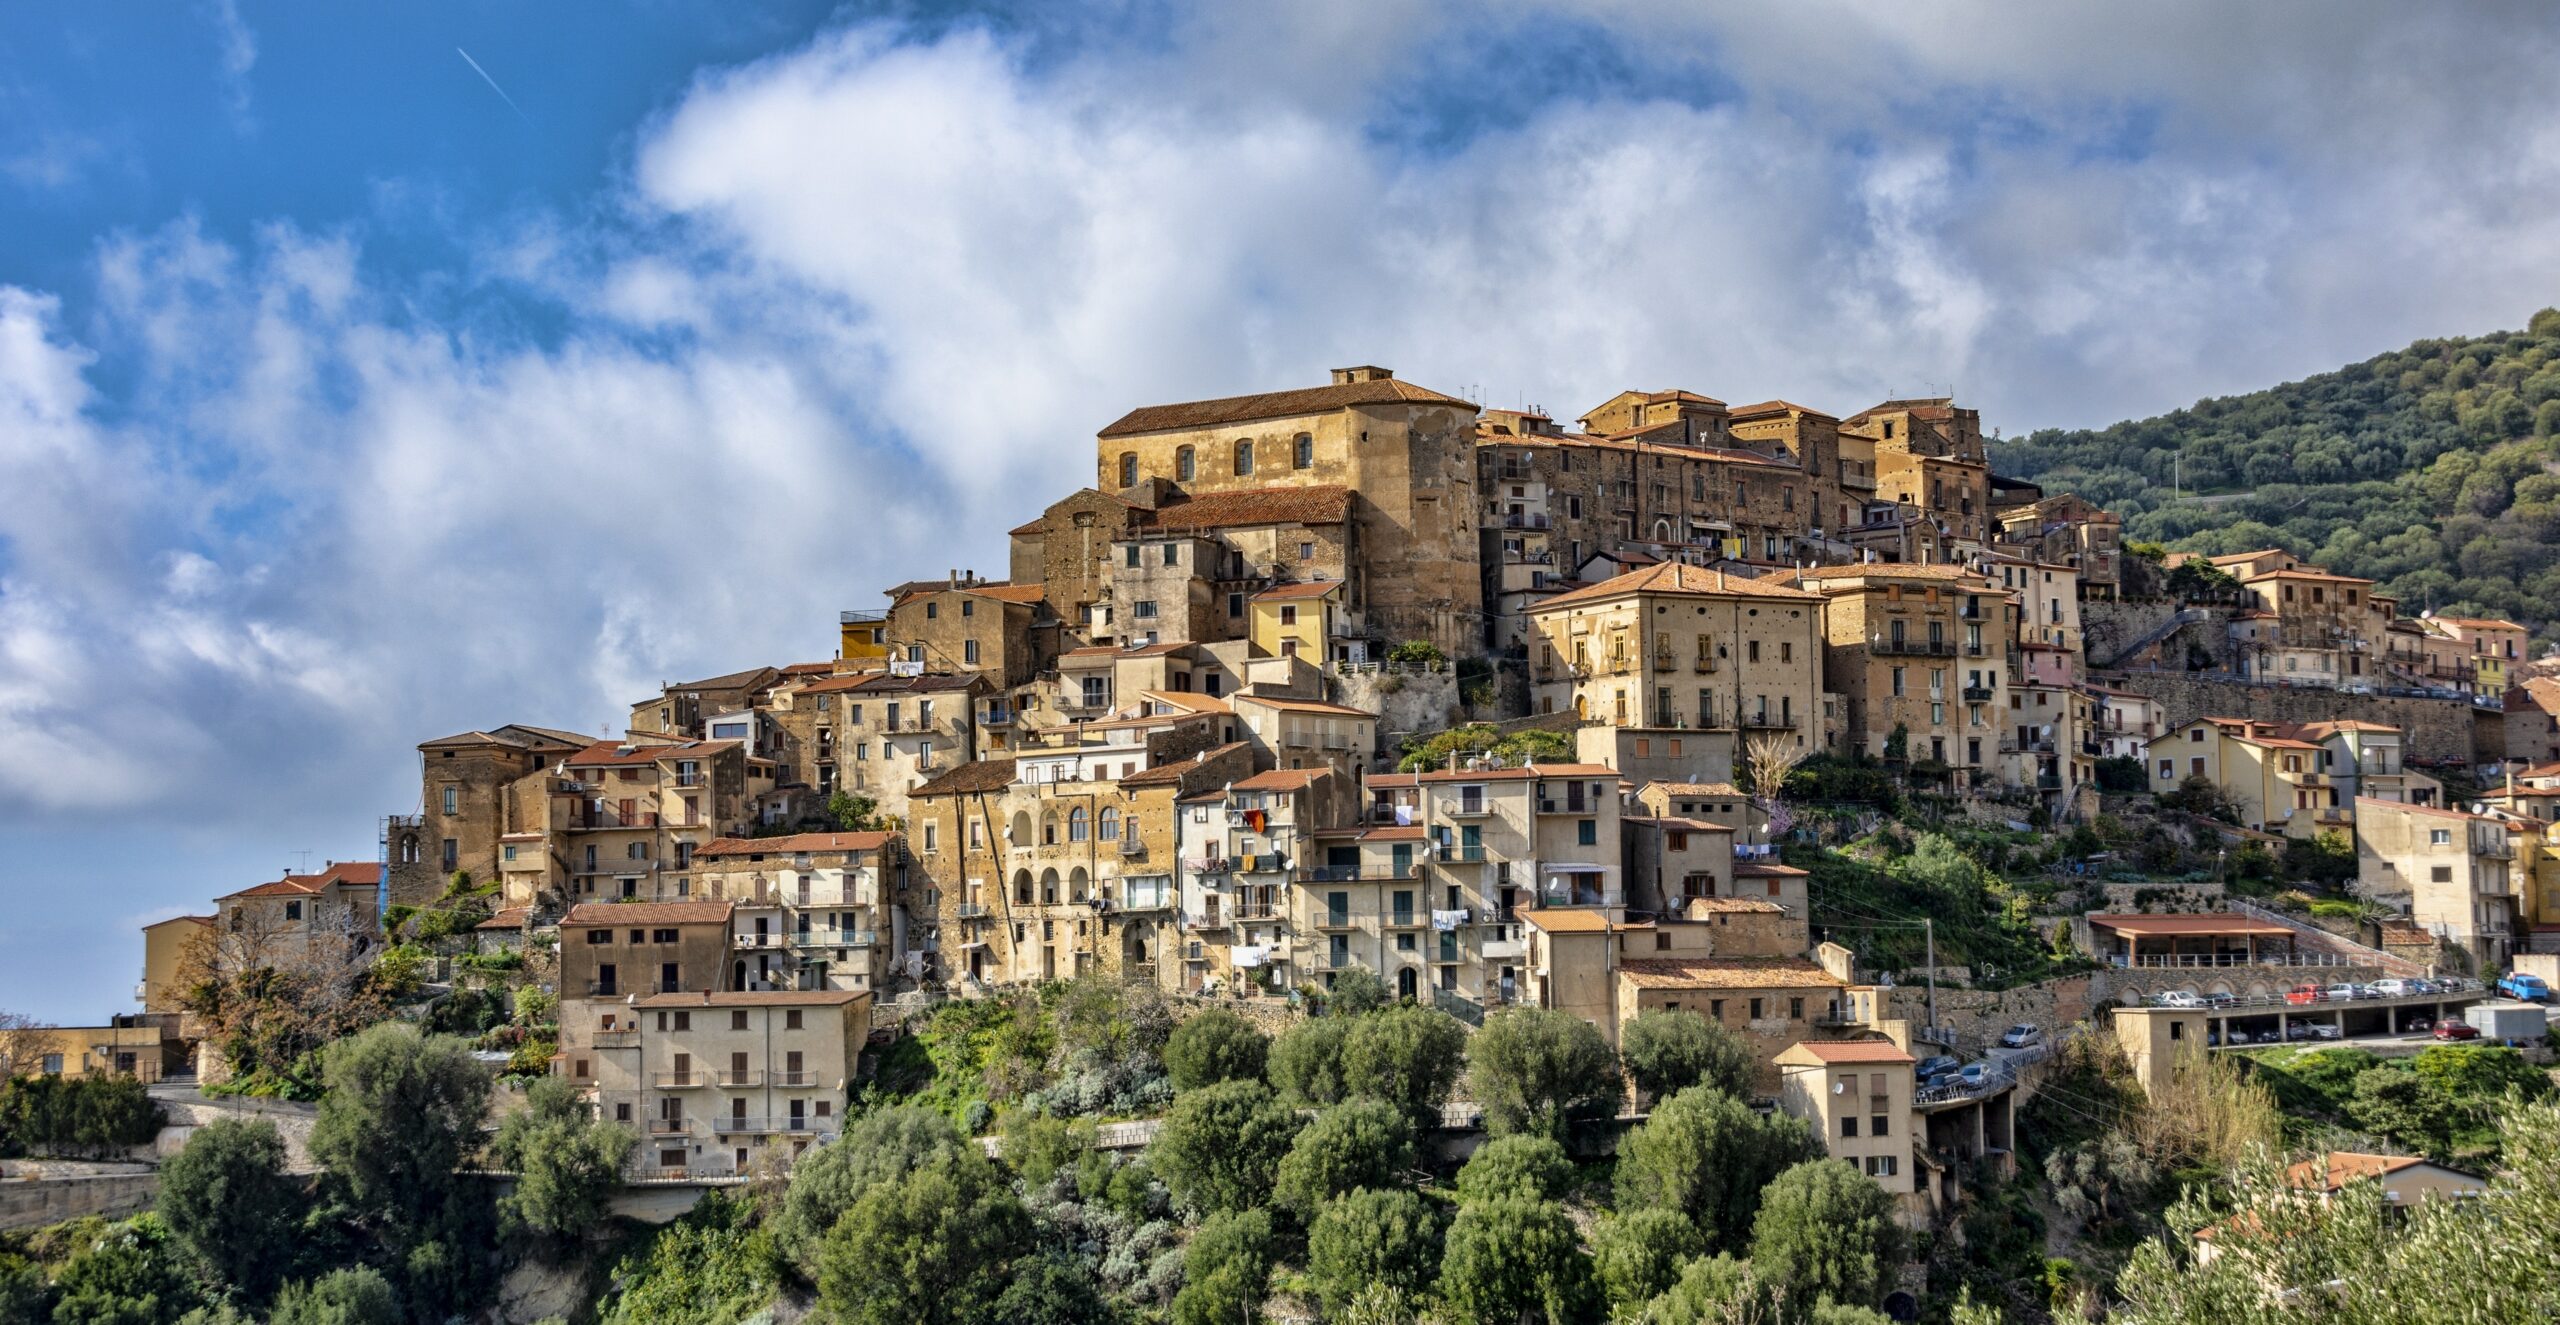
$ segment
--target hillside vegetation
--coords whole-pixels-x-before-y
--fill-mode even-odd
[[[2525,331],[2418,343],[2330,373],[2099,430],[2044,430],[1992,446],[1995,470],[2040,482],[2049,492],[2074,491],[2123,515],[2128,538],[2211,555],[2279,545],[2339,572],[2374,578],[2412,615],[2429,608],[2449,614],[2503,616],[2528,624],[2541,642],[2560,639],[2560,308],[2535,313]],[[2181,471],[2183,499],[2172,493],[2173,465]]]

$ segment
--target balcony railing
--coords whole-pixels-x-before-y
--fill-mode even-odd
[[[783,933],[769,932],[732,933],[732,947],[740,949],[778,949],[787,945]]]
[[[961,903],[956,908],[958,916],[964,920],[985,919],[989,914],[989,906],[981,903]]]
[[[818,1085],[817,1073],[806,1071],[776,1071],[771,1074],[771,1085],[776,1088],[810,1088]]]
[[[656,1087],[662,1089],[686,1089],[702,1087],[708,1084],[708,1074],[695,1071],[665,1072],[654,1074],[653,1082]]]
[[[1985,686],[1964,686],[1960,692],[1964,701],[1974,703],[1990,702],[1994,697],[1992,688]]]
[[[592,1043],[598,1047],[610,1047],[625,1046],[635,1043],[639,1032],[637,1027],[599,1028],[592,1033]]]
[[[1487,858],[1487,849],[1481,845],[1449,847],[1440,852],[1438,858],[1445,863],[1483,863]]]
[[[1142,858],[1147,855],[1147,844],[1141,839],[1130,837],[1122,837],[1113,840],[1116,844],[1118,853],[1124,857]]]
[[[768,1118],[760,1115],[734,1115],[716,1116],[713,1121],[713,1132],[723,1135],[762,1133],[774,1130]]]
[[[1871,642],[1871,653],[1880,656],[1950,657],[1954,655],[1954,644],[1946,641],[1924,641],[1885,639]]]
[[[812,929],[795,932],[794,945],[808,947],[868,947],[876,943],[876,929]]]
[[[692,1128],[689,1120],[681,1117],[672,1118],[662,1116],[652,1118],[648,1121],[647,1128],[651,1136],[675,1136],[691,1134]]]
[[[723,1070],[717,1073],[717,1083],[720,1087],[728,1089],[743,1089],[760,1087],[763,1083],[765,1074],[760,1069],[747,1069],[745,1070]]]
[[[1569,798],[1561,801],[1550,798],[1541,798],[1538,803],[1538,812],[1542,814],[1584,815],[1594,813],[1588,801]]]

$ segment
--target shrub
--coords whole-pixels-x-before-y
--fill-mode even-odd
[[[1468,1047],[1470,1094],[1483,1108],[1486,1129],[1495,1136],[1529,1130],[1562,1139],[1575,1122],[1606,1114],[1623,1096],[1614,1055],[1597,1029],[1584,1019],[1556,1010],[1516,1006],[1491,1016]]]
[[[1372,1285],[1383,1285],[1403,1299],[1418,1297],[1429,1290],[1441,1257],[1438,1225],[1430,1203],[1409,1190],[1360,1190],[1327,1201],[1315,1219],[1308,1236],[1307,1273],[1327,1313],[1340,1313]]]
[[[1562,1199],[1574,1185],[1575,1169],[1563,1146],[1544,1135],[1511,1135],[1488,1139],[1471,1155],[1458,1173],[1457,1186],[1462,1201],[1475,1202],[1511,1197],[1535,1200]]]
[[[914,1167],[872,1184],[823,1238],[818,1255],[820,1301],[841,1325],[952,1325],[992,1318],[991,1307],[1004,1291],[1010,1258],[1031,1236],[1030,1222],[1016,1197],[974,1147],[937,1150]]]
[[[1267,1290],[1272,1256],[1273,1231],[1269,1213],[1258,1210],[1225,1210],[1210,1215],[1195,1232],[1184,1254],[1184,1286],[1173,1301],[1172,1318],[1176,1325],[1217,1325],[1258,1319]]]
[[[968,1144],[947,1117],[930,1109],[910,1106],[878,1110],[852,1123],[837,1140],[803,1156],[793,1169],[774,1231],[778,1250],[791,1263],[814,1279],[822,1239],[872,1187],[900,1176],[937,1158],[966,1149]]]
[[[1788,1168],[1821,1152],[1804,1121],[1780,1113],[1763,1117],[1734,1097],[1706,1087],[1691,1087],[1661,1104],[1647,1121],[1621,1139],[1616,1175],[1617,1205],[1621,1210],[1660,1209],[1677,1211],[1695,1222],[1712,1248],[1735,1248],[1750,1233],[1764,1186]]]
[[[1398,1184],[1415,1163],[1412,1129],[1404,1114],[1386,1101],[1364,1098],[1347,1101],[1321,1112],[1297,1137],[1277,1168],[1274,1195],[1279,1204],[1311,1220],[1319,1207],[1332,1198],[1362,1188],[1384,1189]]]
[[[278,1297],[270,1325],[399,1325],[404,1317],[390,1283],[377,1271],[364,1265],[333,1270],[309,1282],[287,1285]]]
[[[1736,1096],[1747,1094],[1757,1059],[1739,1037],[1696,1013],[1683,1010],[1650,1010],[1638,1013],[1622,1030],[1620,1051],[1630,1081],[1650,1100],[1664,1099],[1691,1086],[1703,1084]]]
[[[1247,1209],[1262,1203],[1270,1195],[1281,1160],[1300,1126],[1298,1115],[1258,1082],[1232,1081],[1182,1094],[1149,1151],[1149,1162],[1167,1185],[1177,1206],[1196,1214]]]
[[[1602,1222],[1594,1239],[1594,1260],[1599,1280],[1613,1306],[1638,1307],[1672,1288],[1688,1261],[1706,1253],[1706,1240],[1696,1224],[1680,1211],[1651,1208],[1625,1212]]]
[[[1272,1087],[1290,1103],[1303,1106],[1321,1106],[1336,1103],[1346,1097],[1343,1075],[1343,1052],[1350,1033],[1351,1018],[1325,1017],[1305,1020],[1289,1028],[1271,1044],[1266,1066]]]
[[[254,1302],[264,1300],[289,1272],[303,1243],[298,1231],[306,1200],[304,1181],[285,1174],[285,1144],[273,1123],[262,1120],[219,1119],[197,1130],[163,1166],[155,1208],[172,1233],[206,1263],[220,1279]]]
[[[1778,1176],[1762,1194],[1752,1236],[1752,1263],[1798,1302],[1827,1298],[1847,1304],[1873,1303],[1900,1254],[1903,1233],[1894,1219],[1893,1199],[1854,1166],[1842,1160],[1820,1159],[1797,1164]]]
[[[1447,1235],[1438,1287],[1447,1304],[1465,1318],[1481,1322],[1536,1320],[1561,1323],[1586,1319],[1596,1297],[1589,1261],[1579,1244],[1574,1225],[1557,1204],[1513,1198],[1462,1205]]]
[[[1329,1015],[1355,1016],[1378,1010],[1395,1001],[1384,979],[1376,972],[1364,966],[1354,966],[1335,974],[1332,985],[1326,990],[1325,1009]]]
[[[1163,1051],[1164,1066],[1177,1092],[1230,1080],[1259,1080],[1263,1076],[1270,1043],[1267,1037],[1235,1011],[1214,1007],[1183,1022],[1172,1031]]]
[[[1405,1004],[1353,1019],[1340,1058],[1342,1088],[1347,1095],[1380,1099],[1403,1111],[1418,1126],[1436,1124],[1447,1099],[1466,1064],[1468,1036],[1456,1018],[1433,1008]]]

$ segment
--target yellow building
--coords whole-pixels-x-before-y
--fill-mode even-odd
[[[217,917],[187,915],[169,918],[144,927],[145,966],[135,996],[145,1013],[177,1013],[189,971],[207,960]]]
[[[1790,736],[1795,748],[1808,752],[1821,744],[1823,597],[1817,593],[1676,562],[1663,562],[1549,599],[1531,611],[1532,677],[1540,712],[1570,711],[1587,721],[1616,727],[1742,731]],[[1728,778],[1732,769],[1699,767],[1692,776]]]
[[[883,660],[887,657],[887,611],[875,610],[845,610],[840,612],[840,633],[839,660],[847,662]]]
[[[1249,639],[1256,648],[1273,657],[1300,657],[1319,664],[1330,658],[1329,642],[1344,635],[1341,609],[1343,584],[1339,580],[1280,584],[1250,595]]]
[[[2440,651],[2448,672],[2468,671],[2469,692],[2476,696],[2501,696],[2509,685],[2511,670],[2526,659],[2530,632],[2520,624],[2508,620],[2455,617],[2431,614],[2421,618],[2421,623],[2450,646]]]
[[[1779,1110],[1811,1122],[1830,1157],[1853,1164],[1895,1200],[1897,1212],[1908,1223],[1924,1213],[1920,1168],[1914,1155],[1918,1119],[1913,1110],[1916,1059],[1887,1039],[1864,1040],[1798,1042],[1775,1057],[1782,1078],[1777,1099]]]
[[[1778,581],[1818,592],[1827,600],[1823,614],[1826,647],[1822,678],[1845,702],[1845,742],[1854,750],[1949,778],[1957,786],[1979,786],[1995,780],[2015,739],[2008,732],[2009,645],[2017,637],[2013,597],[1982,577],[1952,565],[1868,563],[1815,568],[1782,575]]]
[[[2349,828],[2359,799],[2424,805],[2436,799],[2441,788],[2433,779],[2407,771],[2402,761],[2403,735],[2397,728],[2354,720],[2302,724],[2207,716],[2166,730],[2149,743],[2146,756],[2154,793],[2172,793],[2189,778],[2201,776],[2213,783],[2246,826],[2306,839],[2324,830]]]

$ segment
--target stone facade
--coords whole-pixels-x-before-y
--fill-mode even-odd
[[[1665,563],[1549,599],[1532,612],[1532,675],[1540,711],[1571,711],[1584,720],[1615,726],[1683,728],[1791,737],[1796,750],[1809,753],[1821,745],[1820,698],[1823,691],[1823,595],[1718,571]]]
[[[1827,643],[1822,675],[1828,688],[1843,696],[1843,744],[1869,756],[1886,758],[1898,730],[1910,765],[1940,767],[1959,786],[1981,786],[1997,780],[2016,739],[2009,729],[2010,642],[2015,639],[2015,606],[2008,594],[1977,575],[1949,566],[1874,563],[1813,569],[1778,577],[1779,582],[1818,591],[1827,600],[1822,617]]]
[[[2204,716],[2228,716],[2289,723],[2347,719],[2399,728],[2405,735],[2407,760],[2418,764],[2475,762],[2472,705],[2462,699],[2356,693],[2300,687],[2261,686],[2205,674],[2134,671],[2104,676],[2106,686],[2154,698],[2161,704],[2167,725],[2174,727]]]

